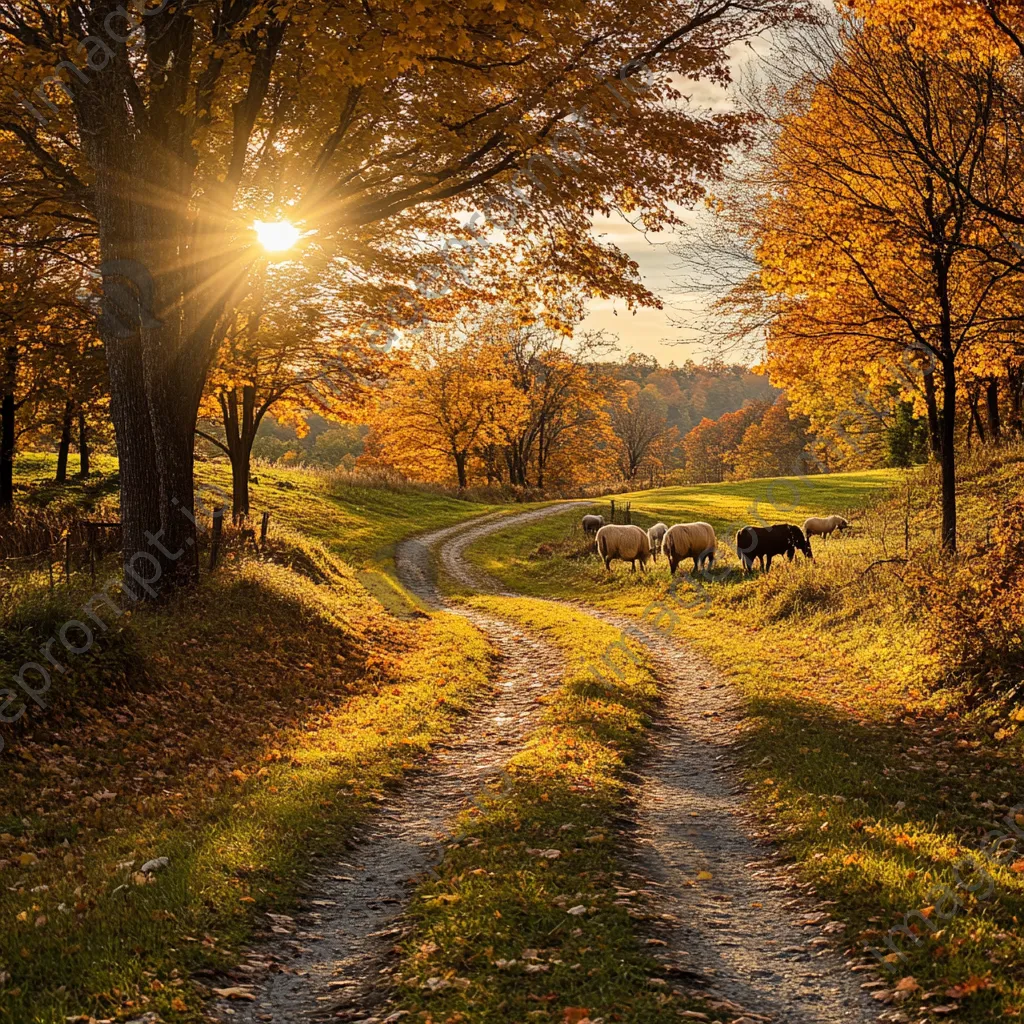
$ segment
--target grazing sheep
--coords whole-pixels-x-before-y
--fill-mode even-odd
[[[736,535],[737,552],[745,571],[752,571],[755,559],[760,562],[760,567],[766,572],[770,571],[772,558],[784,554],[792,562],[797,549],[801,550],[807,558],[814,559],[809,541],[799,527],[791,524],[779,524],[768,527],[744,527]]]
[[[849,522],[843,517],[836,515],[826,517],[812,517],[806,520],[803,525],[803,531],[808,538],[815,536],[830,537],[834,531],[842,532],[850,527]]]
[[[584,533],[589,536],[596,535],[601,528],[605,525],[604,517],[600,515],[587,514],[582,519],[582,526]]]
[[[639,561],[643,570],[651,554],[651,546],[647,535],[640,527],[633,525],[605,525],[597,532],[597,551],[605,563],[606,569],[610,569],[610,562],[617,559],[631,562],[632,572],[636,572],[636,562]]]
[[[652,556],[656,563],[658,555],[661,551],[664,538],[668,528],[664,523],[659,522],[648,529],[647,533],[650,543]]]
[[[694,558],[694,571],[713,566],[717,545],[717,538],[713,527],[704,521],[695,523],[677,524],[668,529],[662,543],[662,550],[669,561],[670,573],[674,574],[678,565],[686,558],[690,557]]]

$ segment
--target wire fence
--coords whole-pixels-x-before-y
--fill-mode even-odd
[[[0,575],[41,573],[47,578],[51,593],[60,585],[69,586],[74,576],[88,574],[95,582],[99,565],[110,556],[122,551],[122,527],[119,521],[76,519],[66,524],[23,518],[0,521]],[[266,545],[271,513],[262,511],[257,527],[255,520],[244,518],[225,531],[225,507],[213,509],[211,530],[200,532],[200,538],[208,537],[208,559],[203,559],[209,571],[213,571],[226,548],[251,545],[262,550]]]

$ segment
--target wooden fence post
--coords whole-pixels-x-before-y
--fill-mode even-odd
[[[612,498],[611,503],[610,521],[613,525],[615,523],[616,513],[616,507],[615,500]]]
[[[625,524],[631,524],[631,502],[627,502],[625,507],[624,520]]]
[[[87,538],[91,576],[94,583],[96,579],[96,552],[98,528],[95,523],[87,523]]]
[[[264,511],[262,515],[261,531],[260,536],[260,545],[262,548],[266,544],[270,515],[269,511]]]
[[[213,513],[213,526],[211,544],[210,562],[209,567],[211,571],[215,568],[217,562],[223,529],[224,507],[216,507]]]

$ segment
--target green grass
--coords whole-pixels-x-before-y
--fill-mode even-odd
[[[621,564],[608,574],[574,529],[578,512],[503,533],[471,548],[470,559],[522,593],[583,601],[647,620],[692,645],[731,677],[748,699],[749,712],[742,746],[755,803],[771,831],[848,925],[849,945],[856,950],[874,946],[895,970],[881,969],[885,979],[913,978],[904,1011],[928,1019],[928,1006],[959,1004],[958,1021],[1018,1020],[1024,1011],[1024,851],[997,857],[990,836],[1024,836],[1021,777],[1021,732],[1013,715],[966,712],[956,691],[935,686],[941,675],[916,594],[901,581],[902,559],[933,559],[937,511],[935,473],[855,474],[798,481],[799,494],[780,505],[771,481],[663,490],[632,495],[634,522],[708,519],[725,542],[738,526],[758,520],[800,522],[809,514],[851,510],[856,532],[841,540],[815,544],[815,562],[777,563],[770,576],[743,577],[733,553],[722,554],[723,571],[708,579],[681,573],[671,583],[663,560],[652,573],[631,575]],[[1001,503],[1019,494],[1024,452],[1009,450],[965,464],[961,482],[963,546],[982,540]]]
[[[810,515],[826,515],[862,507],[882,490],[900,481],[901,473],[895,470],[876,470],[839,474],[761,479],[722,483],[673,487],[616,495],[616,505],[630,501],[634,512],[655,521],[675,522],[708,521],[722,534],[743,525],[763,525],[779,522],[801,522]]]
[[[343,473],[256,465],[251,490],[252,517],[258,519],[264,511],[270,511],[272,528],[281,524],[319,541],[353,567],[392,569],[394,549],[398,541],[410,535],[444,527],[503,508],[464,500],[440,491],[412,485],[392,488],[362,485]],[[15,466],[18,503],[29,507],[91,515],[117,515],[116,459],[98,454],[93,461],[97,474],[86,483],[73,479],[63,486],[52,484],[56,456],[29,452],[18,455]],[[196,463],[197,493],[206,508],[230,499],[231,483],[230,470],[225,461]]]
[[[113,613],[99,609],[111,623],[100,649],[66,660],[68,672],[55,678],[45,711],[32,706],[20,724],[2,726],[4,795],[0,824],[0,1020],[12,1024],[61,1024],[67,1017],[128,1018],[153,1010],[171,1024],[201,1020],[206,990],[192,972],[229,963],[269,909],[288,908],[318,852],[336,849],[376,807],[377,791],[396,784],[489,687],[489,650],[482,636],[461,618],[447,614],[395,618],[366,592],[359,573],[297,529],[307,508],[332,509],[349,523],[361,522],[365,541],[396,537],[390,491],[363,510],[291,473],[308,492],[284,488],[278,529],[262,560],[230,549],[215,573],[204,573],[198,590],[114,621]],[[0,606],[0,667],[7,676],[93,594],[88,573],[77,573],[52,596],[41,580],[5,594]],[[458,502],[435,504],[417,518],[411,497],[402,496],[408,529],[466,512]],[[147,885],[134,884],[131,869],[156,856],[169,856],[172,865]],[[85,508],[90,491],[72,483],[58,491],[67,512]],[[19,491],[19,500],[31,506],[38,492]]]
[[[501,782],[465,815],[435,878],[419,886],[409,913],[415,929],[405,943],[399,1003],[424,1019],[502,1024],[507,1021],[561,1022],[586,1018],[642,1023],[681,1019],[680,1009],[706,1009],[673,994],[637,934],[633,918],[657,911],[622,897],[637,888],[636,878],[623,871],[616,853],[620,842],[613,823],[626,812],[621,772],[641,747],[658,692],[646,650],[626,637],[630,649],[612,683],[605,660],[612,645],[624,640],[620,631],[589,616],[542,601],[476,597],[472,605],[521,624],[559,649],[566,662],[560,685],[547,700],[543,720],[524,750],[509,762]],[[432,993],[429,979],[441,980],[442,987]]]

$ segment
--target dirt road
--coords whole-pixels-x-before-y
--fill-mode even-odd
[[[793,1024],[848,1024],[901,1018],[883,1015],[859,986],[868,975],[854,973],[835,948],[843,944],[843,926],[793,886],[776,853],[757,840],[734,765],[736,728],[745,711],[734,689],[708,663],[669,636],[590,608],[587,612],[615,625],[651,650],[662,689],[662,711],[651,750],[637,771],[637,830],[631,847],[623,850],[659,912],[678,922],[662,955],[685,987],[735,1007],[735,1012]],[[495,692],[443,749],[437,749],[413,784],[380,811],[345,860],[327,864],[310,880],[307,904],[294,918],[269,918],[273,938],[254,950],[239,974],[257,998],[243,1005],[221,1006],[222,1019],[236,1021],[385,1020],[389,950],[402,928],[400,916],[414,880],[433,866],[456,816],[521,745],[536,720],[537,696],[558,684],[561,660],[553,649],[496,617],[456,607],[486,633],[499,654]],[[563,504],[510,516],[494,516],[405,541],[395,553],[399,576],[405,587],[434,609],[446,606],[437,577],[441,571],[469,591],[500,593],[504,589],[466,562],[465,548],[483,537],[572,508]]]

